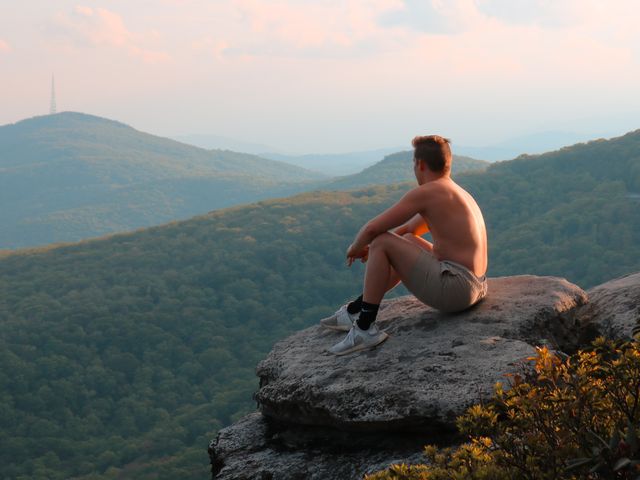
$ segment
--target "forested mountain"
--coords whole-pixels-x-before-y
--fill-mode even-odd
[[[214,209],[276,196],[284,196],[310,189],[322,175],[280,162],[228,151],[209,151],[138,131],[124,124],[85,114],[67,112],[30,119],[0,127],[0,237],[0,249],[38,245],[61,241],[70,241],[152,225],[208,212]]]
[[[413,151],[404,151],[385,156],[383,160],[363,170],[362,172],[347,176],[342,177],[329,182],[322,187],[333,190],[345,190],[364,187],[372,185],[391,184],[405,182],[415,182],[413,170]],[[467,157],[454,155],[452,163],[452,173],[453,175],[467,171],[480,171],[485,169],[489,164],[488,162]]]
[[[72,245],[4,253],[0,261],[0,460],[0,477],[32,479],[56,478],[105,479],[109,478],[172,479],[204,478],[208,471],[206,446],[214,431],[253,407],[251,394],[255,387],[254,366],[277,339],[312,323],[361,290],[362,264],[346,269],[343,254],[361,224],[400,197],[410,184],[371,187],[356,192],[318,192],[226,209],[186,221]],[[640,134],[639,130],[615,139],[582,144],[544,155],[493,164],[484,171],[460,174],[455,178],[477,198],[487,221],[490,245],[490,276],[527,273],[563,276],[585,288],[640,268]]]

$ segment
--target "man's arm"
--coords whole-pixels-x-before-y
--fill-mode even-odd
[[[406,193],[398,202],[388,209],[365,224],[361,229],[349,249],[347,256],[357,257],[372,240],[379,235],[404,224],[411,224],[414,217],[424,208],[426,191],[423,187],[417,187]]]
[[[394,233],[401,236],[407,233],[410,233],[417,236],[421,236],[428,232],[429,232],[429,227],[425,221],[421,214],[417,214],[407,222],[393,230],[393,234]]]

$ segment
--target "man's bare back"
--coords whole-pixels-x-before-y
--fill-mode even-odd
[[[471,195],[458,185],[450,177],[446,177],[431,181],[415,188],[420,191],[424,206],[420,213],[432,235],[433,241],[433,253],[440,260],[450,260],[465,266],[479,277],[485,275],[487,268],[487,241],[486,230],[483,217],[479,207]]]

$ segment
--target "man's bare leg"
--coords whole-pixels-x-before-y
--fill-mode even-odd
[[[413,243],[423,249],[431,253],[433,252],[433,245],[429,242],[421,237],[408,233],[404,235],[403,234],[402,238]],[[394,270],[393,266],[390,266],[389,279],[385,291],[385,293],[391,290],[397,286],[401,281],[401,279],[397,272]]]
[[[335,313],[329,317],[320,320],[321,325],[327,328],[331,329],[347,331],[351,326],[353,321],[357,319],[361,316],[364,316],[363,323],[369,326],[377,314],[379,303],[374,305],[368,304],[367,311],[361,315],[364,299],[363,294],[346,305],[342,307]],[[394,237],[403,243],[416,248],[418,252],[422,250],[432,251],[433,247],[429,242],[412,234],[405,234],[402,238],[394,234],[387,234]],[[398,285],[401,281],[401,277],[390,263],[387,263],[387,273],[381,277],[385,279],[384,294]],[[370,254],[367,266],[367,272],[372,268],[377,269],[379,265],[373,265],[372,262],[376,263],[380,260],[373,260]],[[374,257],[378,256],[377,252]],[[375,242],[376,245],[380,242]]]
[[[409,238],[403,238],[393,233],[385,233],[375,238],[369,247],[369,253],[365,275],[365,283],[361,310],[358,318],[345,338],[340,342],[329,348],[329,352],[338,355],[343,355],[359,350],[372,348],[389,338],[387,333],[379,330],[372,324],[375,320],[380,303],[387,290],[394,287],[401,280],[408,277],[420,254],[425,250],[432,250],[430,243],[413,236],[416,240]]]
[[[407,234],[402,237],[391,233],[386,233],[377,237],[370,246],[369,255],[365,275],[363,301],[372,304],[379,304],[386,292],[397,285],[402,279],[408,277],[422,249],[433,252],[433,247],[431,243],[421,238],[411,234]]]
[[[417,245],[420,249],[425,250],[431,253],[433,252],[433,245],[429,242],[420,237],[408,233],[400,237],[394,234],[390,234],[401,240],[403,239],[412,244]],[[384,294],[397,286],[401,282],[401,278],[390,263],[388,267],[387,281]],[[354,314],[360,311],[361,307],[361,302],[364,301],[368,303],[374,303],[366,300],[363,295],[357,299],[352,304],[348,305],[350,309],[349,313]],[[370,251],[369,258],[371,258],[371,249]],[[365,285],[366,283],[366,272],[365,274]],[[367,270],[370,268],[367,265]]]
[[[434,249],[429,242],[413,235],[406,235],[402,237],[392,233],[385,233],[375,238],[369,247],[367,268],[365,273],[364,290],[360,303],[360,313],[356,321],[359,328],[367,331],[376,318],[382,298],[386,292],[404,278],[408,278],[420,254],[426,250],[430,252]]]

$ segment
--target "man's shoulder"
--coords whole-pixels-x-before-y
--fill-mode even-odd
[[[409,192],[411,197],[415,200],[421,203],[425,203],[429,204],[438,203],[460,197],[461,195],[466,198],[469,197],[473,198],[469,193],[453,181],[443,182],[433,181],[415,187]]]
[[[416,198],[423,198],[432,194],[433,190],[431,186],[430,188],[425,182],[425,184],[416,186],[412,188],[407,192],[407,196],[410,196]]]
[[[413,188],[412,191],[419,195],[424,196],[430,196],[439,194],[443,192],[450,191],[453,189],[453,185],[446,184],[441,182],[434,181],[432,182],[428,182]]]

